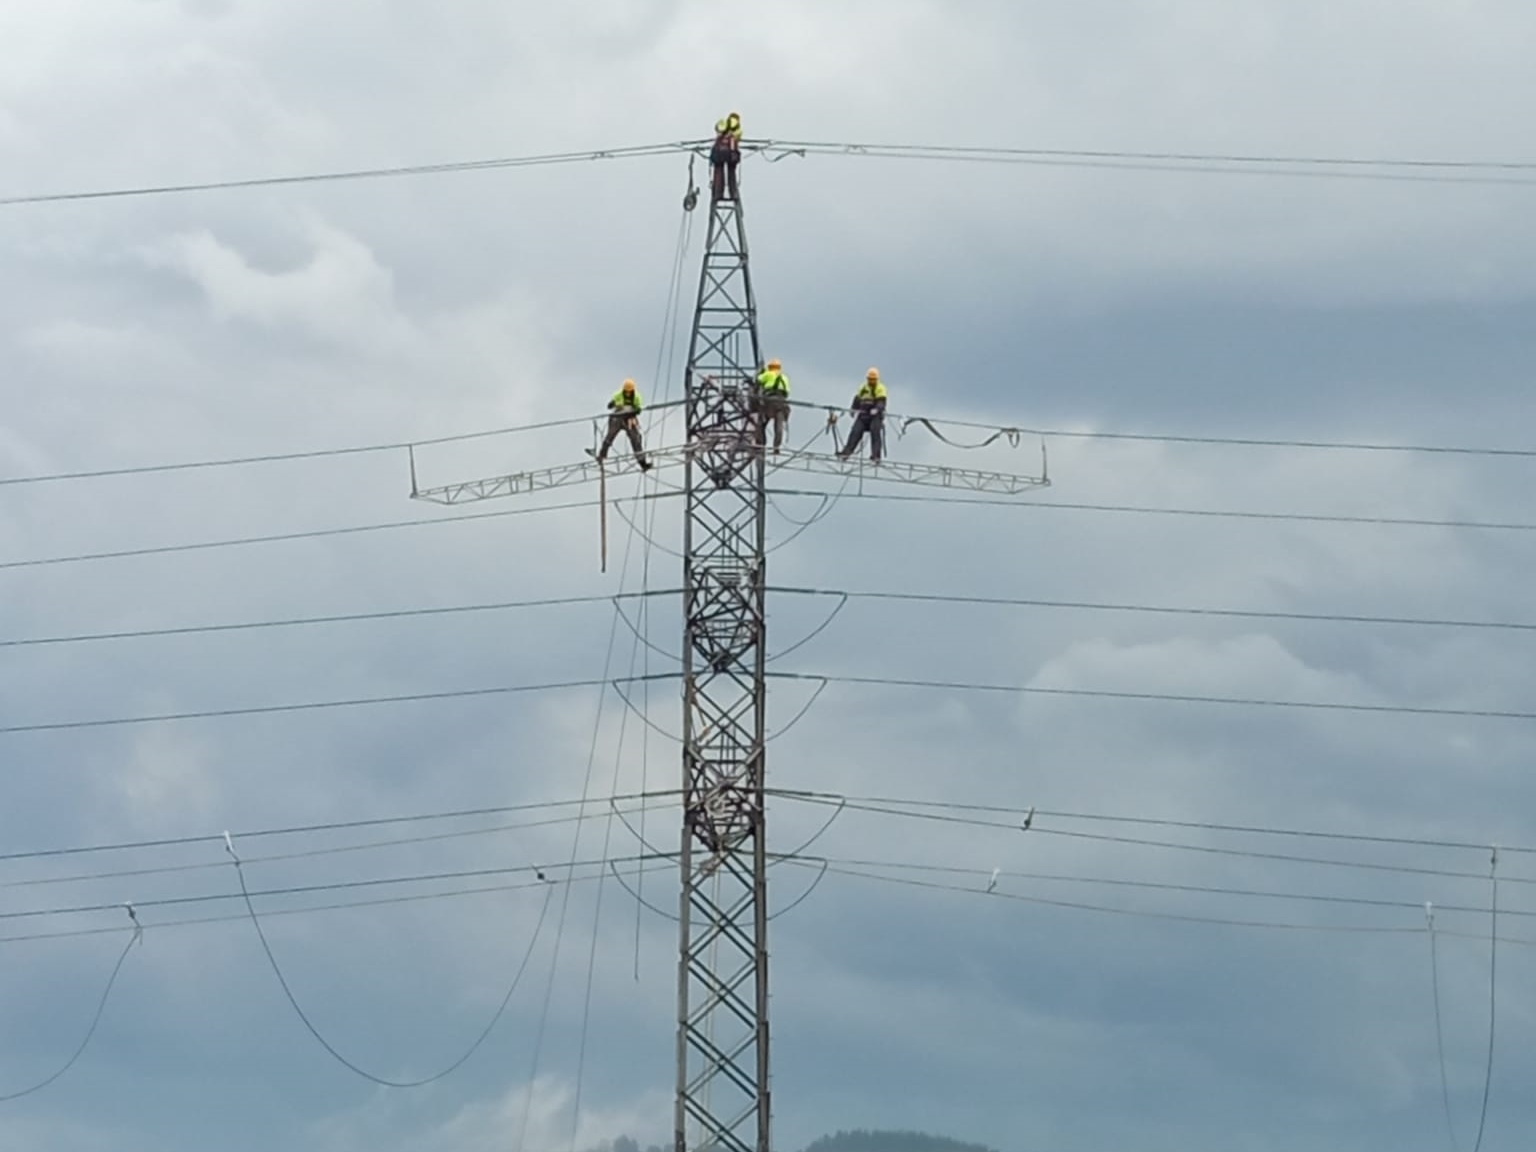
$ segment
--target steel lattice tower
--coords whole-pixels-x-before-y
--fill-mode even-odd
[[[647,445],[647,456],[659,469],[684,469],[683,809],[674,1152],[770,1152],[770,1113],[764,757],[765,735],[765,572],[766,464],[752,403],[761,355],[741,202],[734,196],[712,198],[684,386],[687,437],[682,445]],[[846,484],[905,484],[1016,496],[1050,485],[1043,469],[1038,477],[887,458],[877,463],[786,447],[772,467],[839,478]],[[446,506],[516,496],[637,473],[637,463],[621,452],[604,463],[593,459],[422,488],[411,448],[411,497]]]
[[[761,356],[741,201],[713,198],[684,384],[688,450],[685,461],[683,803],[675,1152],[706,1148],[735,1152],[770,1152],[764,751],[765,733],[765,515],[764,454],[757,449],[753,392]],[[688,1142],[689,1124],[697,1126],[697,1143]]]

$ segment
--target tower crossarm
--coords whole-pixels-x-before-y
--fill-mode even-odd
[[[982,493],[1017,495],[1050,485],[1049,477],[889,459],[844,458],[833,454],[790,450],[768,457],[766,469],[769,474],[784,469],[868,482],[904,483]],[[595,482],[602,467],[609,479],[639,472],[638,465],[631,456],[615,456],[601,465],[594,459],[414,490],[413,499],[445,505],[455,505]],[[742,430],[718,433],[697,430],[692,445],[670,446],[647,451],[655,468],[664,469],[683,464],[692,453],[706,482],[727,483],[739,475],[751,460],[764,451]]]
[[[877,462],[864,458],[846,458],[831,454],[796,451],[788,451],[769,458],[769,473],[782,468],[857,480],[903,483],[996,494],[1015,495],[1050,485],[1050,481],[1044,474],[1035,476],[895,460],[885,458]]]
[[[609,479],[640,472],[638,464],[631,456],[617,455],[601,464],[592,458],[542,469],[522,471],[427,488],[413,488],[412,499],[445,505],[454,505],[572,486],[597,481],[604,472]],[[656,469],[683,464],[687,454],[685,446],[648,450],[647,456]]]

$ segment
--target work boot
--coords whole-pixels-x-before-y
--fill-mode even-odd
[[[640,470],[647,471],[651,469],[652,463],[646,459],[642,458],[638,463]]]

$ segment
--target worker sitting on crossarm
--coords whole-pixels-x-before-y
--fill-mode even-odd
[[[765,368],[756,378],[757,390],[755,398],[758,415],[758,444],[766,441],[766,427],[770,422],[773,427],[773,453],[779,453],[790,414],[789,383],[781,370],[781,362],[777,359],[770,359]]]
[[[647,470],[652,466],[645,456],[638,424],[638,416],[642,409],[642,401],[632,379],[626,379],[607,405],[610,412],[606,435],[596,455],[598,461],[604,460],[611,445],[621,431],[626,432],[639,466],[642,470]]]
[[[879,369],[872,367],[867,372],[866,381],[855,397],[850,410],[855,417],[854,424],[846,443],[839,456],[845,458],[856,452],[866,432],[871,436],[871,460],[878,462],[883,454],[883,427],[887,398],[886,388],[880,380]]]
[[[739,146],[742,134],[741,117],[734,111],[716,123],[715,138],[710,157],[712,176],[712,196],[716,200],[737,198],[737,167],[740,157]],[[729,197],[726,196],[728,175]]]

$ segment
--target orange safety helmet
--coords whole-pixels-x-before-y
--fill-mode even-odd
[[[867,372],[866,379],[871,380],[878,380],[880,376],[879,370],[875,367],[870,367]]]
[[[767,368],[775,371],[780,370],[782,366],[780,360],[776,358],[768,360],[767,364]]]
[[[633,392],[635,389],[635,383],[633,379],[624,379],[621,390],[625,392]]]

